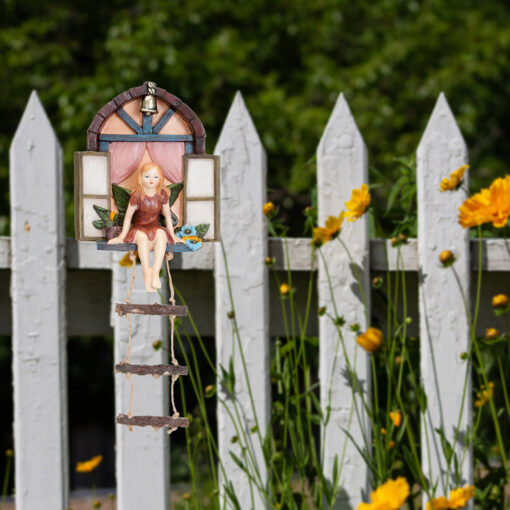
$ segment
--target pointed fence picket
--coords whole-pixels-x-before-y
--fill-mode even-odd
[[[64,204],[62,178],[62,150],[36,92],[32,92],[13,140],[10,151],[11,237],[12,340],[13,360],[15,466],[16,488],[16,502],[18,510],[27,510],[39,508],[66,508],[68,499],[68,453],[65,306]]]
[[[326,476],[332,478],[335,462],[348,491],[342,491],[334,508],[352,509],[366,494],[368,486],[368,467],[345,431],[349,432],[360,448],[370,447],[370,422],[364,410],[362,399],[368,402],[370,389],[370,372],[368,358],[356,341],[356,335],[348,326],[357,322],[363,331],[369,326],[370,308],[370,280],[368,220],[365,216],[354,223],[344,222],[340,236],[343,245],[336,241],[328,243],[323,247],[318,270],[319,305],[326,307],[328,314],[321,317],[319,327],[319,340],[321,403],[322,410],[330,409],[329,421],[323,435],[325,457],[324,466]],[[340,95],[322,136],[317,152],[318,215],[319,224],[323,225],[329,216],[337,216],[351,196],[351,190],[368,182],[367,150],[344,96]],[[348,327],[336,326],[329,316],[342,318]]]
[[[131,431],[126,425],[116,424],[116,471],[118,508],[125,510],[137,510],[141,508],[149,508],[157,510],[166,510],[170,494],[169,438],[164,429],[156,433],[151,427],[133,427]],[[152,365],[167,363],[168,359],[166,348],[168,344],[168,318],[164,316],[152,316],[131,314],[132,343],[130,353],[131,364]],[[119,262],[124,253],[112,253],[112,319],[114,331],[114,354],[115,364],[123,362],[128,354],[129,323],[127,317],[121,317],[114,312],[116,303],[123,303],[128,295],[132,274],[132,267],[120,267]],[[133,415],[169,416],[169,405],[168,378],[164,377],[157,379],[147,375],[143,376],[131,375],[133,386]],[[131,391],[131,383],[123,374],[115,374],[115,415],[128,414]],[[152,304],[155,300],[154,295],[146,293],[141,267],[137,265],[133,290],[130,302],[138,304]],[[156,341],[162,341],[162,348],[156,351],[151,344]]]
[[[453,482],[450,477],[450,487],[446,487],[447,479],[443,474],[453,468],[453,457],[448,466],[437,429],[442,428],[448,441],[453,445],[460,465],[463,459],[461,484],[472,483],[472,452],[470,447],[464,459],[464,437],[469,437],[471,426],[471,387],[470,366],[460,355],[469,350],[470,330],[465,308],[469,307],[470,271],[469,230],[460,228],[457,222],[458,208],[466,198],[465,188],[468,184],[468,175],[465,176],[465,185],[455,193],[441,192],[438,186],[442,178],[467,162],[467,147],[444,95],[440,94],[417,151],[418,227],[420,337],[421,341],[421,378],[427,398],[427,408],[422,417],[421,437],[423,470],[432,485],[438,482],[439,494],[447,494]],[[448,270],[440,265],[439,254],[444,250],[451,250],[456,259],[454,268]]]
[[[65,317],[67,304],[69,334],[109,334],[110,296],[94,294],[94,300],[84,298],[82,288],[95,282],[108,290],[111,276],[114,303],[126,298],[131,273],[91,245],[64,239],[63,177],[61,149],[36,93],[30,98],[11,146],[10,176],[12,237],[0,239],[0,333],[9,335],[12,327],[16,468],[16,501],[18,510],[68,507]],[[262,206],[266,199],[266,154],[241,94],[237,93],[214,153],[221,155],[221,234],[224,247],[208,245],[195,254],[177,254],[173,263],[175,281],[184,283],[190,297],[187,302],[202,335],[216,334],[217,368],[228,372],[231,358],[236,383],[233,397],[219,387],[217,412],[219,452],[225,471],[219,470],[222,483],[230,482],[243,508],[263,509],[266,504],[231,456],[232,452],[259,472],[258,484],[265,484],[267,476],[260,443],[270,419],[269,337],[283,334],[278,317],[278,289],[271,290],[264,258],[269,253],[276,258],[276,270],[291,269],[294,283],[310,268],[311,248],[309,239],[289,239],[287,262],[281,239],[268,239]],[[422,448],[422,466],[430,481],[438,481],[441,494],[446,490],[445,459],[434,429],[442,425],[449,440],[455,442],[454,428],[459,421],[462,434],[470,428],[471,378],[459,354],[469,348],[469,332],[462,295],[469,300],[471,272],[478,266],[478,245],[456,224],[457,208],[465,195],[439,192],[439,180],[467,160],[467,149],[445,98],[440,96],[419,146],[417,171],[419,237],[400,248],[401,266],[419,276],[417,284],[410,283],[408,295],[419,295],[419,333],[411,323],[409,334],[421,335],[421,375],[429,397],[427,411],[422,417]],[[315,262],[318,273],[318,306],[326,306],[331,315],[344,317],[343,341],[330,321],[321,316],[319,326],[311,319],[309,334],[319,334],[321,404],[332,411],[323,439],[325,476],[331,480],[336,458],[342,468],[340,482],[343,488],[334,507],[354,509],[370,487],[369,471],[344,431],[349,430],[360,445],[370,444],[370,430],[358,400],[354,400],[345,355],[350,359],[367,399],[371,390],[368,355],[356,346],[350,323],[367,324],[358,278],[370,313],[370,272],[397,268],[396,252],[387,240],[369,240],[366,217],[354,223],[344,222],[340,239],[349,247],[352,262],[338,240],[325,246]],[[319,222],[343,209],[352,189],[368,182],[366,147],[343,95],[338,98],[317,150]],[[169,509],[169,439],[163,430],[117,428],[117,491],[120,510],[143,508]],[[508,244],[502,238],[482,241],[482,267],[486,272],[483,299],[510,288],[510,256]],[[167,339],[167,321],[133,317],[133,360],[162,363],[164,354],[151,349],[152,341]],[[139,377],[135,383],[135,412],[168,415],[168,381]],[[112,316],[116,362],[126,356],[127,319]],[[128,412],[130,387],[123,375],[116,375],[116,412]],[[440,267],[437,256],[443,249],[451,249],[457,258],[454,271]],[[253,447],[253,458],[245,458],[232,437],[244,435]],[[462,467],[463,483],[472,481],[472,453],[468,449]],[[478,335],[488,324],[490,307],[481,307]],[[133,302],[144,298],[143,288],[135,287]],[[242,426],[236,429],[228,413],[241,417]],[[295,295],[298,308],[305,300],[299,286]],[[11,269],[11,299],[7,299],[8,287],[7,269]],[[245,363],[252,392],[248,388],[241,364]],[[454,447],[460,456],[462,448],[460,436]],[[464,388],[467,398],[461,410],[460,403]],[[75,277],[86,269],[87,279]],[[358,416],[366,425],[359,430]],[[331,393],[325,390],[332,381]]]
[[[240,92],[234,98],[215,150],[221,159],[220,187],[221,205],[220,232],[222,244],[216,244],[215,261],[216,303],[216,346],[218,373],[229,369],[232,360],[235,379],[235,395],[230,394],[225,387],[218,388],[218,446],[225,472],[220,471],[220,483],[231,482],[242,508],[264,508],[264,503],[255,487],[249,487],[246,476],[230,455],[231,451],[247,465],[253,466],[250,471],[259,474],[258,484],[265,485],[266,474],[260,439],[264,434],[270,417],[269,356],[268,270],[264,263],[267,252],[267,230],[262,210],[266,197],[266,154]],[[254,454],[251,459],[231,440],[235,436],[241,436],[243,444],[251,443]],[[230,417],[242,416],[244,422],[236,425]],[[222,488],[220,497],[224,502],[225,495]],[[244,376],[243,364],[249,379]],[[259,432],[251,433],[255,426]]]

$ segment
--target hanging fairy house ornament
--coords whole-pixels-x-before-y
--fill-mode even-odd
[[[133,88],[118,95],[97,113],[88,130],[87,151],[75,153],[75,223],[76,239],[80,241],[95,241],[99,251],[127,251],[133,266],[131,284],[125,303],[116,303],[115,312],[128,320],[129,341],[126,359],[115,367],[117,373],[123,374],[131,381],[131,394],[128,414],[118,414],[117,423],[133,426],[169,427],[169,434],[178,427],[188,427],[188,420],[181,417],[175,407],[173,389],[177,378],[188,373],[187,367],[179,365],[174,354],[174,317],[187,315],[186,307],[176,305],[170,267],[174,252],[191,252],[200,249],[204,243],[219,240],[218,199],[219,157],[205,154],[205,131],[200,120],[188,106],[175,96],[160,88],[153,82],[145,82],[142,86]],[[171,365],[135,365],[130,363],[131,343],[131,314],[156,315],[167,315],[170,321]],[[171,393],[173,416],[135,416],[132,407],[133,387],[132,374],[172,377]],[[141,304],[131,303],[137,256],[141,264],[145,288],[149,295],[154,295],[161,286],[160,271],[164,262],[167,270],[170,294],[169,304]]]

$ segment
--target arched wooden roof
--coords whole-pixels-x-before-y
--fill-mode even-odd
[[[94,151],[99,151],[99,136],[102,125],[109,116],[121,109],[124,104],[131,100],[144,97],[147,93],[147,81],[144,85],[132,88],[118,95],[103,107],[96,115],[88,128],[87,141],[87,150]],[[190,107],[185,104],[177,97],[161,88],[156,87],[155,96],[166,102],[173,111],[178,113],[186,120],[189,125],[193,135],[193,145],[195,154],[201,154],[205,153],[205,141],[206,137],[205,130],[202,123]]]

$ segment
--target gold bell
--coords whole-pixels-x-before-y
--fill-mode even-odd
[[[146,96],[144,96],[140,110],[143,114],[147,115],[151,114],[158,113],[156,99],[154,95],[155,91],[156,84],[153,82],[147,82],[147,92],[148,92]]]

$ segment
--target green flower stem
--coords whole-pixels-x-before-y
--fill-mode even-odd
[[[510,403],[507,390],[505,378],[505,375],[502,363],[501,358],[497,353],[496,355],[499,372],[502,383],[502,386],[507,414],[510,420]]]
[[[9,485],[10,478],[10,474],[12,463],[13,457],[9,455],[6,459],[6,464],[3,481],[2,492],[2,497],[0,503],[0,510],[2,510],[5,502],[5,498],[6,498]]]
[[[199,409],[204,423],[208,445],[209,462],[211,466],[211,471],[215,486],[217,486],[217,477],[215,463],[215,455],[218,460],[218,464],[222,472],[224,477],[226,477],[226,473],[220,456],[217,448],[216,441],[209,426],[203,393],[200,386],[195,378],[194,374],[199,372],[197,360],[194,351],[194,347],[188,335],[186,335],[193,356],[194,366],[194,370],[189,370],[189,377],[193,387],[199,405]],[[191,366],[190,361],[184,348],[181,336],[176,328],[175,334],[179,343],[180,348],[185,360],[186,365]],[[185,399],[183,395],[183,411],[186,415]],[[183,379],[179,378],[181,385]],[[188,429],[186,427],[186,433],[188,433]],[[190,453],[188,450],[188,457]]]
[[[357,404],[356,392],[358,392],[363,406],[371,422],[372,430],[375,426],[374,418],[370,407],[365,400],[365,396],[358,383],[356,373],[353,369],[346,348],[343,336],[340,327],[337,327],[339,338],[337,342],[333,366],[330,380],[329,395],[328,399],[331,400],[331,389],[337,357],[339,343],[341,345],[347,367],[348,374],[351,379],[352,383],[351,389],[357,417],[359,425],[362,429],[362,434],[365,440],[367,451],[370,451],[366,432],[363,427]],[[335,315],[338,316],[338,312],[334,295],[330,273],[322,251],[318,251],[321,257],[323,262],[327,279]]]
[[[185,429],[186,447],[188,459],[188,466],[190,470],[191,479],[192,487],[192,493],[196,496],[196,483],[195,464],[192,459],[193,459],[191,449],[191,439],[189,429],[187,426]],[[182,378],[179,378],[179,384],[180,390],[184,416],[188,415],[187,414],[187,409],[185,397],[184,388]],[[196,505],[197,498],[195,496],[194,500]]]

